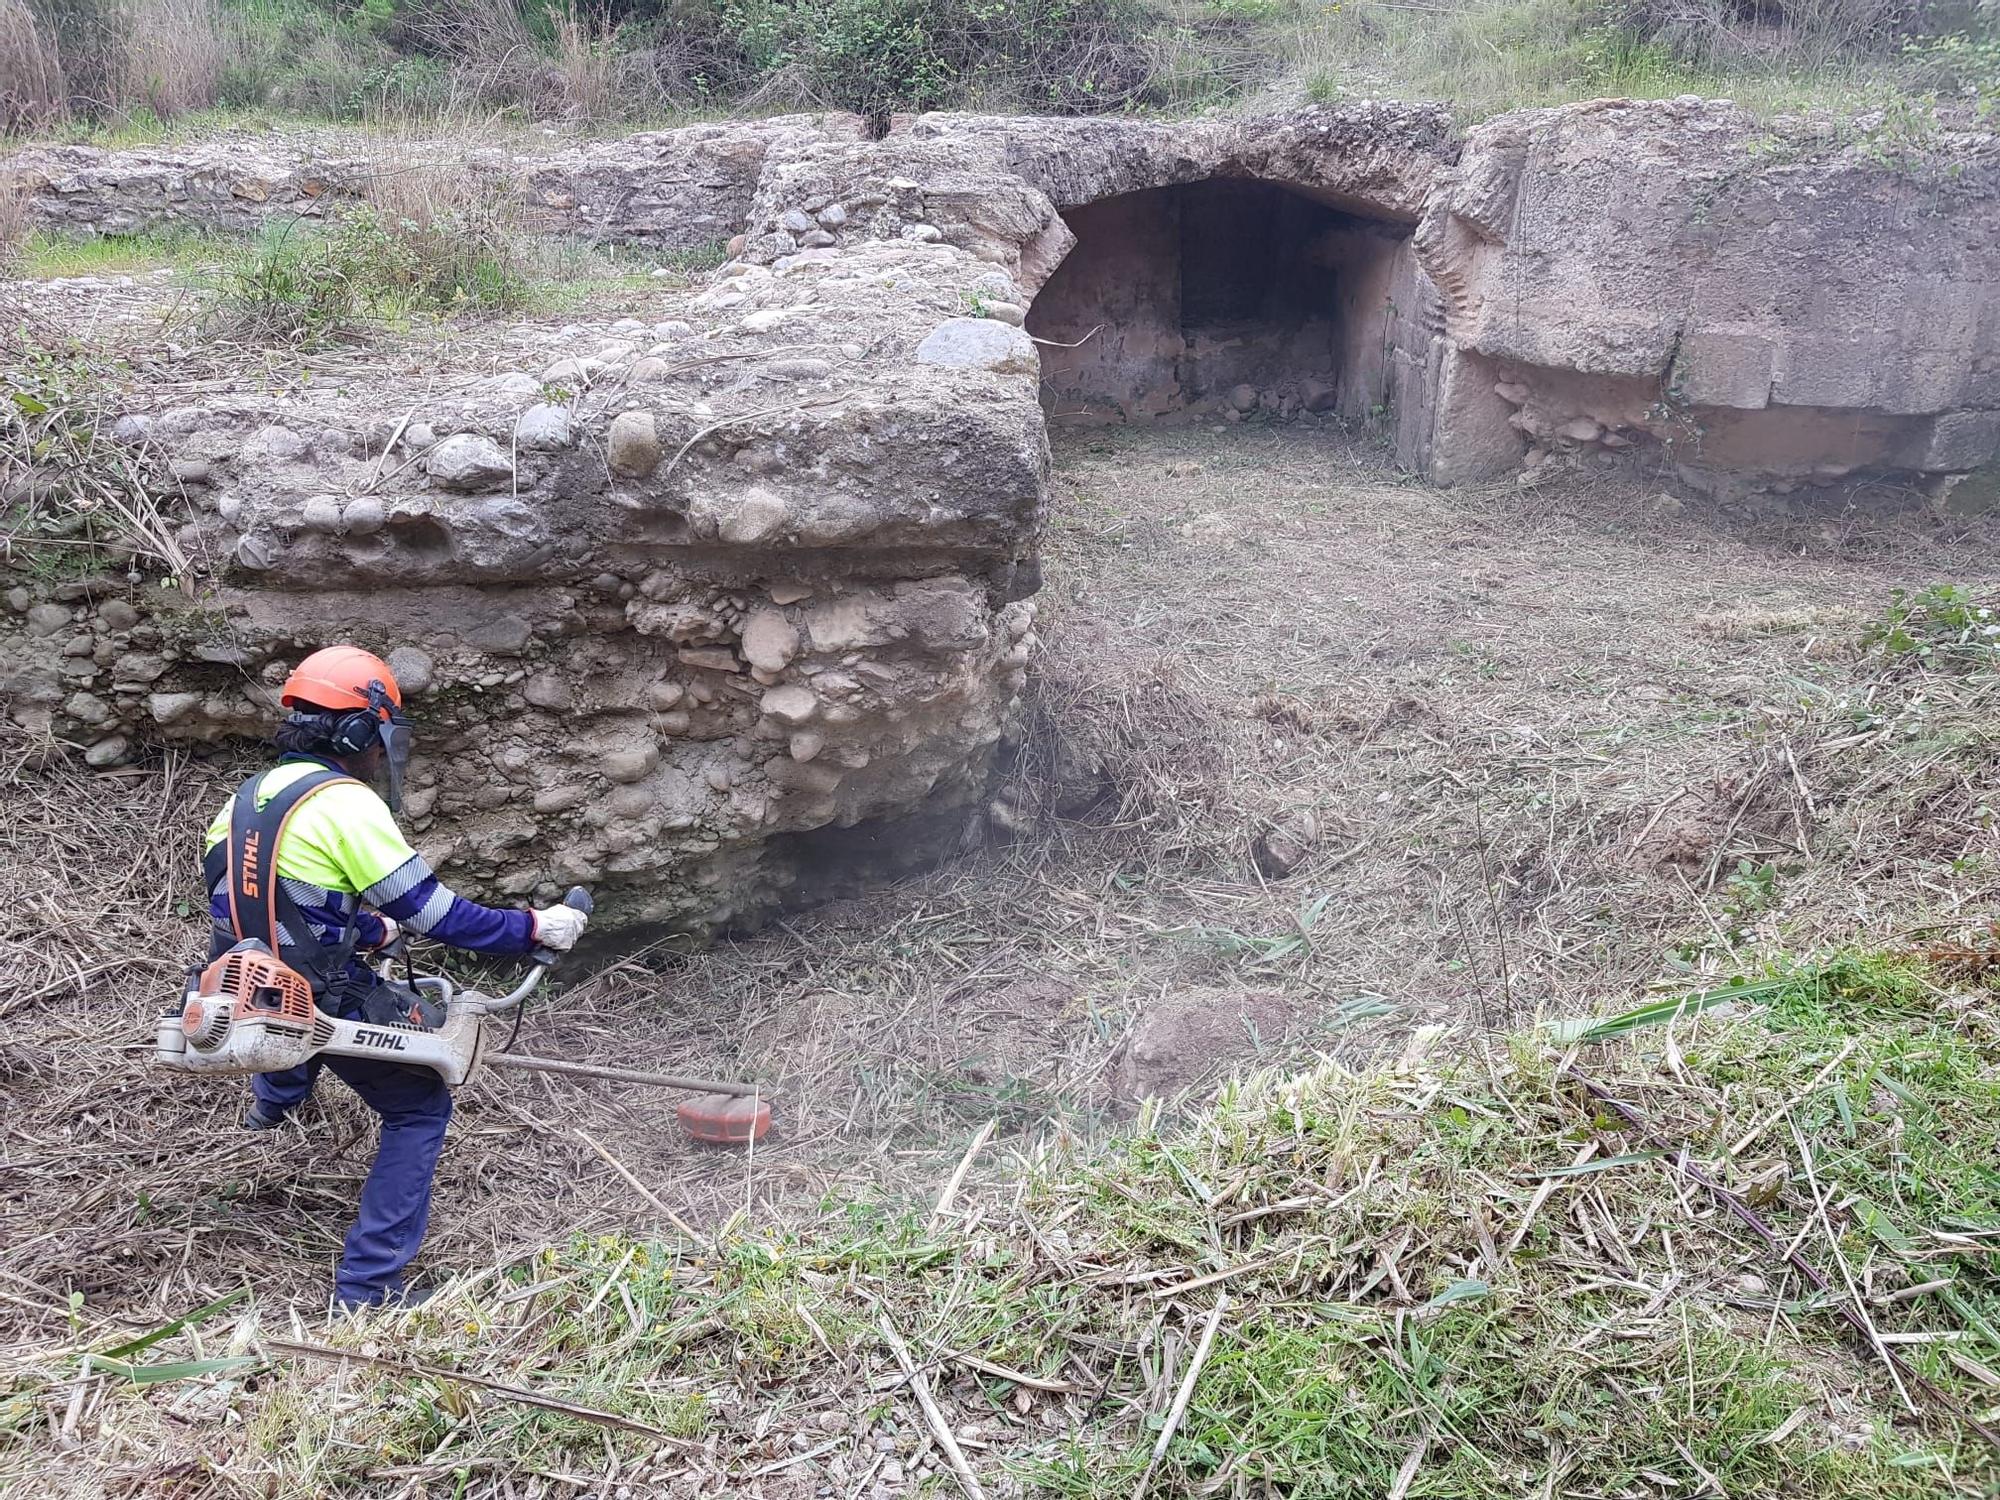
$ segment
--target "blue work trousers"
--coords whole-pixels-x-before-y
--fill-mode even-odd
[[[251,1092],[267,1114],[282,1115],[309,1096],[323,1067],[335,1073],[380,1117],[380,1139],[375,1158],[361,1191],[357,1218],[347,1234],[335,1282],[335,1300],[344,1307],[373,1306],[401,1295],[405,1269],[417,1253],[427,1230],[435,1168],[440,1156],[452,1110],[451,1093],[437,1074],[427,1069],[356,1057],[322,1055],[295,1069],[255,1075]],[[337,1014],[358,1019],[360,997],[351,990],[341,998]]]

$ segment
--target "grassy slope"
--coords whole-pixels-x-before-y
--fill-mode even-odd
[[[2000,1101],[1991,992],[1951,986],[1910,960],[1847,956],[1792,970],[1704,1015],[1558,1051],[1542,1033],[1447,1061],[1438,1048],[1351,1072],[1336,1064],[1231,1086],[1211,1110],[1073,1159],[1044,1141],[930,1230],[907,1212],[847,1203],[793,1233],[726,1233],[714,1242],[582,1238],[465,1280],[430,1308],[334,1330],[328,1343],[479,1377],[650,1425],[660,1438],[619,1431],[447,1378],[301,1359],[264,1341],[299,1337],[281,1318],[238,1307],[133,1356],[142,1365],[238,1354],[244,1363],[192,1381],[139,1388],[120,1376],[91,1378],[74,1348],[30,1360],[0,1408],[1,1475],[44,1463],[67,1410],[82,1451],[106,1459],[187,1452],[276,1496],[382,1492],[385,1472],[488,1494],[501,1476],[603,1474],[613,1452],[626,1482],[688,1475],[706,1492],[776,1462],[849,1492],[872,1463],[915,1461],[926,1430],[889,1354],[884,1321],[912,1345],[987,1482],[1077,1496],[1130,1494],[1208,1312],[1227,1294],[1220,1332],[1152,1484],[1159,1495],[1262,1480],[1297,1495],[1572,1493],[1895,1496],[1977,1493],[2000,1477],[1986,1446],[1921,1396],[1913,1419],[1879,1358],[1837,1324],[1832,1305],[1855,1289],[1873,1326],[1963,1414],[1991,1408],[2000,1365],[2000,1296],[1986,1265],[2000,1222]],[[1818,1296],[1579,1085],[1585,1074],[1743,1195],[1836,1289]],[[1055,1387],[1036,1390],[943,1352],[964,1353]]]
[[[1430,98],[1450,104],[1468,121],[1510,109],[1606,97],[1726,96],[1765,116],[1820,108],[1844,115],[1879,109],[1925,114],[1941,102],[1958,117],[1990,118],[2000,99],[2000,42],[1974,12],[1935,36],[1912,31],[1885,6],[1790,7],[1748,20],[1739,6],[1691,0],[1671,18],[1575,0],[1477,0],[1422,7],[1380,0],[1163,0],[1105,12],[1121,56],[1122,109],[1179,116],[1217,108],[1351,97]],[[837,69],[823,77],[760,34],[760,23],[806,7],[687,9],[675,20],[551,32],[538,5],[510,21],[505,3],[465,6],[494,20],[488,31],[461,25],[443,55],[433,56],[395,26],[290,0],[191,0],[181,21],[211,38],[179,65],[194,71],[162,95],[157,74],[141,69],[108,105],[37,122],[44,137],[128,146],[234,129],[305,128],[336,120],[395,131],[408,119],[446,117],[468,133],[517,132],[543,120],[587,134],[801,108],[1048,110],[1063,69],[1046,78],[1005,59],[977,8],[938,3],[917,28],[957,72],[940,84],[930,63],[877,61],[863,84]],[[1014,24],[1050,26],[1052,13],[1016,3]],[[892,0],[875,0],[885,31],[900,26]],[[142,15],[182,0],[128,0]],[[870,5],[839,9],[856,26]]]

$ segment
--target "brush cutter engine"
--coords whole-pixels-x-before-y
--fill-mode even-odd
[[[443,975],[413,979],[411,989],[445,1018],[435,1029],[419,1024],[423,1004],[412,1004],[407,1022],[360,1021],[329,1015],[315,1008],[309,982],[259,941],[246,939],[191,975],[178,1007],[160,1016],[156,1030],[156,1061],[166,1066],[188,1072],[235,1074],[281,1071],[300,1066],[317,1055],[369,1057],[431,1069],[455,1089],[473,1077],[485,1050],[485,1017],[524,1003],[558,955],[538,948],[530,972],[516,989],[500,998],[457,988]],[[566,896],[566,904],[589,912],[591,898],[579,887]]]
[[[317,1018],[308,981],[259,942],[243,941],[192,977],[173,1027],[163,1016],[159,1041],[166,1046],[170,1030],[177,1054],[198,1060],[182,1065],[205,1071],[279,1071],[299,1065],[311,1055],[314,1023]]]
[[[192,976],[178,1009],[161,1014],[156,1027],[156,1061],[187,1073],[244,1074],[280,1071],[298,1067],[318,1055],[369,1057],[428,1068],[455,1089],[473,1077],[485,1050],[485,1015],[521,1002],[539,982],[547,966],[538,963],[518,990],[497,999],[472,990],[458,991],[443,977],[417,979],[414,984],[442,1006],[446,1020],[434,1030],[413,1024],[358,1021],[328,1015],[314,1008],[306,981],[254,941],[240,944]]]
[[[433,1029],[420,1024],[359,1021],[328,1015],[315,1008],[310,983],[261,942],[246,939],[190,976],[178,1005],[157,1018],[155,1061],[176,1071],[207,1074],[249,1074],[289,1070],[322,1055],[364,1057],[427,1068],[454,1089],[468,1082],[482,1064],[684,1090],[699,1095],[676,1111],[696,1140],[735,1145],[761,1139],[771,1126],[770,1107],[756,1084],[679,1077],[487,1050],[486,1017],[522,1005],[559,955],[537,948],[531,970],[515,990],[498,997],[456,987],[446,976],[415,977],[409,987],[445,1020]],[[565,903],[586,912],[592,909],[589,894],[575,887]]]

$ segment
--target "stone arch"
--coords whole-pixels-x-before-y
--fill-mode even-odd
[[[1027,326],[1043,343],[1043,400],[1053,421],[1145,422],[1223,410],[1247,388],[1280,413],[1333,412],[1355,420],[1386,419],[1425,383],[1436,297],[1411,252],[1412,220],[1331,191],[1258,177],[1219,175],[1110,195],[1061,210],[1077,242],[1034,297]]]

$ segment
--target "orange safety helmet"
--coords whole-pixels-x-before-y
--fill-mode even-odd
[[[402,706],[401,690],[388,664],[376,655],[351,645],[338,645],[315,651],[296,666],[283,684],[280,701],[287,708],[306,706],[330,710],[375,708],[378,717],[387,722],[393,715],[369,689],[375,683],[397,709]]]

